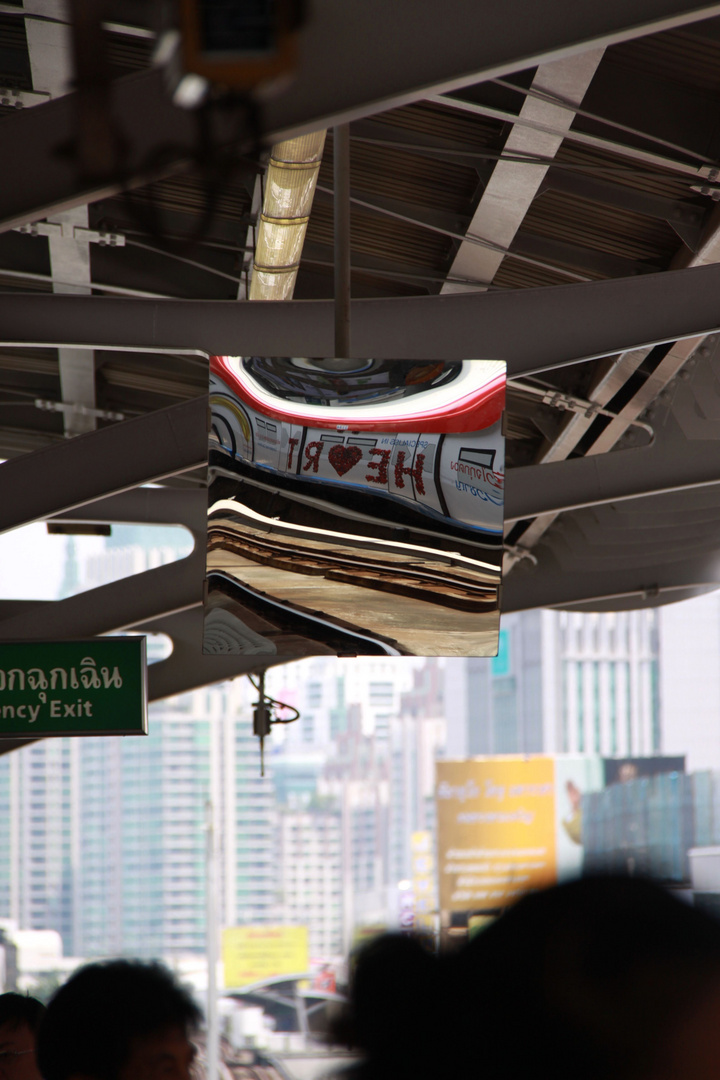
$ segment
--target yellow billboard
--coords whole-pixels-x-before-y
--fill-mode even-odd
[[[550,757],[499,757],[437,762],[437,798],[440,905],[442,912],[498,909],[505,906],[523,892],[551,884],[557,880],[554,781],[554,763]]]
[[[410,847],[411,851],[412,885],[414,901],[415,927],[425,929],[434,929],[437,906],[435,882],[435,871],[432,834],[428,831],[415,831],[411,834]]]
[[[583,755],[529,756],[509,755],[436,762],[436,798],[438,829],[438,872],[441,915],[457,912],[490,912],[505,907],[526,892],[581,873],[582,855],[581,794],[602,787],[602,759]]]
[[[249,925],[226,928],[222,933],[222,954],[224,965],[224,980],[226,988],[239,988],[275,976],[307,973],[309,963],[308,931],[306,926],[260,925]]]

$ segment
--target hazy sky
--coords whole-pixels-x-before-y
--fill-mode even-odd
[[[4,599],[56,599],[62,582],[66,555],[67,537],[48,534],[44,523],[35,523],[0,535],[0,596]],[[104,538],[92,536],[75,536],[77,564],[81,567],[86,557],[104,551]]]

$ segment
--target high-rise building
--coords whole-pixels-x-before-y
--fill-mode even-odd
[[[655,754],[662,749],[658,685],[658,652],[657,613],[653,610],[612,613],[576,613],[539,610],[503,616],[498,656],[492,659],[454,658],[446,662],[446,713],[448,721],[447,756],[454,759],[483,754],[558,752],[601,754],[605,756]]]
[[[652,609],[631,612],[600,614],[560,613],[556,616],[558,641],[556,652],[560,669],[560,708],[556,714],[553,745],[547,747],[561,752],[600,754],[604,756],[646,756],[659,753],[662,749],[659,702],[657,613]]]
[[[0,854],[0,918],[10,918],[22,927],[40,929],[55,929],[61,934],[66,952],[72,952],[75,946],[74,931],[74,884],[78,815],[73,782],[77,766],[77,744],[69,738],[45,740],[0,758]]]
[[[279,915],[279,884],[277,853],[277,811],[270,757],[266,755],[265,776],[261,777],[258,741],[252,734],[251,688],[243,679],[233,684],[231,696],[233,704],[228,730],[228,752],[224,759],[226,789],[223,831],[225,836],[224,864],[226,880],[226,907],[224,920],[228,925],[276,922]]]
[[[279,815],[279,868],[281,887],[281,922],[308,926],[310,956],[314,959],[325,959],[342,954],[344,941],[342,815],[334,800],[326,800],[330,805],[315,805],[302,810],[285,809]]]
[[[77,906],[83,955],[115,953],[174,956],[205,950],[205,863],[207,804],[212,794],[218,869],[218,914],[222,924],[275,922],[278,913],[275,802],[271,775],[261,779],[257,741],[253,736],[248,692],[241,684],[217,686],[169,700],[152,707],[148,739],[85,739],[81,756],[81,852]]]
[[[433,836],[435,829],[435,759],[444,747],[446,734],[443,693],[444,683],[441,662],[433,657],[425,661],[424,666],[413,671],[413,687],[401,696],[399,715],[393,721],[391,727],[390,822],[390,879],[393,884],[412,877],[411,834],[420,831],[429,831]]]
[[[694,599],[664,607],[658,611],[660,691],[662,706],[662,751],[668,754],[685,754],[688,771],[709,769],[720,771],[720,593],[712,592]]]
[[[94,956],[124,953],[137,956],[176,955],[205,950],[205,806],[209,793],[212,719],[199,709],[204,694],[179,698],[153,709],[147,739],[94,738],[81,741],[78,800],[80,805],[80,853],[76,903],[77,937],[80,955]]]
[[[261,777],[247,689],[240,683],[198,691],[152,706],[147,738],[49,739],[0,759],[0,918],[12,918],[24,929],[56,929],[61,933],[66,953],[91,957],[120,954],[170,957],[205,951],[205,887],[206,805],[212,792],[218,859],[218,914],[223,924],[276,922],[279,912],[275,792],[271,776]]]

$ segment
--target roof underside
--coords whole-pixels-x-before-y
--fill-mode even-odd
[[[351,122],[351,257],[353,298],[420,297],[462,291],[522,290],[642,276],[717,261],[716,165],[720,158],[720,17],[622,41],[447,92],[414,92],[414,100],[382,112],[371,101]],[[689,463],[686,480],[669,493],[660,474],[664,460],[689,461],[703,447],[713,458],[720,435],[720,341],[699,325],[697,339],[628,351],[510,381],[506,422],[508,452],[505,611],[545,604],[599,609],[656,604],[717,586],[717,521],[720,517],[720,471],[698,482]],[[87,276],[68,281],[68,266],[53,254],[51,239],[10,228],[0,234],[0,301],[3,295],[76,291],[98,296],[244,302],[257,222],[256,184],[266,168],[268,147],[228,155],[200,155],[150,184],[136,182],[87,205],[87,229],[122,236],[122,243],[90,243]],[[10,459],[47,447],[66,447],[67,418],[35,403],[68,401],[61,376],[69,339],[50,340],[30,325],[23,343],[10,344],[0,325],[0,455]],[[199,398],[207,392],[207,363],[200,355],[173,351],[121,351],[98,339],[91,360],[95,409],[133,420]],[[5,3],[0,18],[1,143],[18,139],[18,121],[41,115],[57,92],[39,86],[42,63],[28,11]],[[329,131],[294,295],[298,301],[333,298],[333,137]],[[103,38],[112,79],[150,71],[155,40],[153,5],[128,5]],[[560,499],[523,503],[523,490],[556,491],[564,476],[594,476],[598,466],[610,479],[597,498],[566,504]],[[612,467],[629,473],[642,456],[658,462],[658,475],[619,501],[611,482]],[[202,491],[203,472],[188,461],[162,484]],[[118,421],[98,416],[90,440]],[[29,215],[28,222],[57,219],[48,211]],[[166,611],[139,623],[159,628]],[[163,692],[185,687],[181,679],[163,685]],[[56,161],[44,162],[51,177]]]

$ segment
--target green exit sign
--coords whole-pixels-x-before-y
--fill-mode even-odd
[[[0,736],[141,735],[147,734],[147,712],[146,643],[144,637],[116,637],[88,641],[0,643]]]

